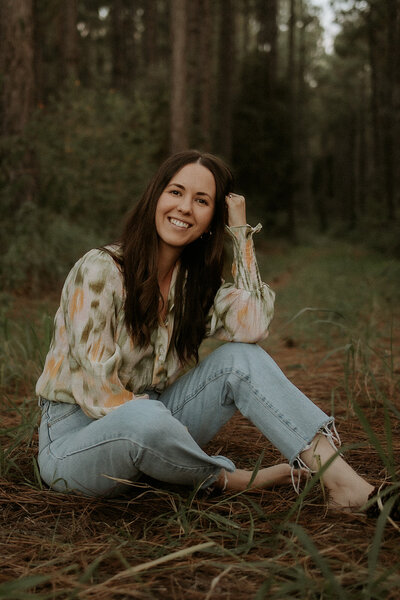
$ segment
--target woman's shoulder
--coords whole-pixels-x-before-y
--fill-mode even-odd
[[[109,283],[112,281],[121,280],[122,276],[121,269],[117,261],[120,256],[120,250],[117,245],[113,245],[102,248],[94,248],[85,253],[74,265],[67,279],[73,279],[75,284],[81,285],[85,279],[89,279],[91,283],[94,282],[102,283],[100,282]]]
[[[92,265],[102,265],[106,268],[119,268],[117,263],[120,262],[122,254],[118,245],[109,245],[104,247],[94,248],[86,252],[75,264],[75,266],[83,266],[89,267]]]

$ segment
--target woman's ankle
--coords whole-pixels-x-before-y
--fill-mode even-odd
[[[329,498],[328,505],[337,508],[348,508],[352,509],[361,507],[367,500],[368,496],[375,488],[370,484],[355,471],[330,444],[326,437],[318,435],[312,442],[307,450],[301,454],[302,460],[314,471],[322,470],[321,478],[322,484],[326,489]]]

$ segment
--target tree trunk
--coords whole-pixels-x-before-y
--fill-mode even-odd
[[[0,49],[1,71],[4,75],[3,79],[1,121],[1,132],[4,137],[22,135],[31,116],[35,99],[34,62],[33,8],[32,0],[3,0],[0,9]],[[14,189],[13,204],[14,217],[18,218],[18,208],[34,199],[35,179],[34,156],[30,150],[26,149],[22,156],[11,164],[7,172],[10,183],[17,180],[18,184]]]
[[[348,189],[348,193],[344,202],[344,213],[347,217],[348,226],[350,230],[356,229],[357,221],[356,198],[356,180],[357,168],[356,145],[356,119],[355,115],[349,115],[348,132],[348,159],[346,162],[348,170],[348,176],[349,180]]]
[[[77,0],[68,0],[61,3],[61,13],[60,11],[62,37],[60,46],[62,50],[64,67],[64,77],[66,82],[70,82],[76,80],[78,77],[78,47],[77,24]]]
[[[394,140],[395,128],[395,113],[394,102],[395,80],[396,38],[396,28],[398,16],[398,0],[386,0],[386,18],[387,26],[385,71],[384,74],[384,91],[385,105],[383,117],[383,126],[384,124],[383,138],[385,191],[386,201],[386,218],[389,222],[395,220],[395,197],[394,193],[395,187],[394,181],[395,167],[395,144]]]
[[[367,179],[367,137],[366,133],[367,127],[367,113],[366,115],[367,98],[366,79],[364,74],[360,82],[360,102],[359,100],[360,111],[358,117],[358,128],[357,171],[357,205],[361,219],[365,215],[366,211]]]
[[[239,54],[242,61],[251,50],[251,46],[250,41],[251,37],[250,32],[251,8],[250,4],[250,0],[242,0],[241,21],[241,35],[240,37],[241,41],[241,45]]]
[[[212,92],[213,88],[212,81],[213,76],[212,53],[212,48],[213,32],[211,10],[211,0],[201,0],[202,11],[203,15],[202,22],[199,53],[200,59],[199,71],[200,83],[200,131],[201,135],[200,142],[202,149],[210,152],[212,143],[211,128],[211,123],[212,101],[213,97]]]
[[[143,52],[146,70],[151,69],[157,60],[157,6],[155,0],[147,0],[144,4],[144,21],[143,44]]]
[[[258,19],[260,26],[258,37],[258,43],[259,49],[265,53],[266,59],[266,92],[268,96],[272,96],[276,86],[277,72],[277,48],[278,32],[277,15],[278,9],[277,0],[259,0],[257,6]]]
[[[288,117],[289,135],[288,162],[287,174],[288,190],[286,204],[287,213],[286,224],[287,232],[290,238],[295,240],[296,236],[295,225],[295,180],[296,176],[295,163],[296,152],[295,143],[296,100],[295,93],[296,82],[295,73],[295,29],[296,25],[295,0],[290,0],[290,11],[288,27],[288,56],[287,81],[289,96],[289,113]]]
[[[296,201],[302,208],[302,216],[308,216],[312,209],[310,202],[311,192],[310,188],[311,184],[311,180],[310,137],[307,120],[310,111],[308,86],[306,82],[308,56],[307,49],[307,27],[311,24],[313,20],[307,12],[307,7],[303,0],[299,0],[299,21],[301,25],[298,31],[299,35],[299,41],[297,54],[298,58],[296,101],[295,105],[296,115],[293,133],[296,156],[297,174],[297,184],[298,188]]]
[[[200,133],[199,129],[200,125],[200,72],[201,67],[200,60],[200,47],[202,28],[202,0],[198,0],[195,2],[187,2],[187,8],[186,21],[187,25],[186,60],[187,77],[186,85],[188,136],[190,141],[190,145],[195,147],[199,146]]]
[[[218,77],[217,116],[218,121],[216,125],[216,146],[218,151],[227,161],[231,161],[232,151],[232,129],[234,82],[235,54],[235,23],[234,2],[231,0],[220,0],[219,23]]]
[[[124,36],[123,17],[123,0],[114,0],[111,10],[112,31],[111,35],[112,55],[112,88],[119,90],[124,88],[124,66],[125,62],[124,49],[124,41],[123,34]]]
[[[23,131],[30,117],[34,104],[34,49],[32,0],[2,0],[0,16],[1,40],[1,65],[4,76],[3,80],[2,117],[2,131],[4,135],[18,134]]]
[[[191,116],[190,121],[192,125],[191,140],[193,145],[207,151],[211,151],[211,121],[213,93],[212,81],[213,77],[213,67],[212,63],[213,51],[213,21],[211,15],[211,0],[199,0],[195,3],[190,4],[188,27],[189,37],[187,50],[189,70],[187,83],[191,99]]]
[[[172,69],[171,78],[172,84],[170,106],[170,144],[171,152],[173,153],[187,149],[188,145],[187,116],[187,78],[186,55],[186,0],[171,0],[170,11],[170,29],[172,41]]]
[[[325,233],[328,227],[327,208],[327,201],[330,195],[331,169],[331,156],[322,156],[315,159],[312,170],[311,184],[311,188],[313,200],[313,207],[317,217],[318,226],[321,233]]]
[[[366,14],[366,18],[368,38],[368,45],[370,69],[371,87],[370,103],[371,107],[372,129],[373,153],[372,169],[373,171],[373,189],[374,195],[378,197],[382,193],[384,176],[383,175],[382,129],[381,116],[381,91],[382,87],[381,80],[381,71],[379,63],[379,46],[377,36],[378,31],[376,21],[375,6],[371,3],[368,11]]]
[[[128,4],[125,0],[114,0],[111,10],[111,21],[112,25],[111,34],[112,60],[112,72],[111,79],[113,88],[124,91],[131,85],[134,80],[135,74],[135,64],[134,57],[135,53],[134,38],[134,20],[133,22],[134,4],[131,0]]]

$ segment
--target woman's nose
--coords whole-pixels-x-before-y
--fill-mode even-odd
[[[180,201],[178,207],[177,207],[180,212],[185,214],[189,214],[191,212],[192,208],[192,204],[191,199],[189,195],[185,195],[180,198]]]

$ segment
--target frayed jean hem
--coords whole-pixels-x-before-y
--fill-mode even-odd
[[[293,487],[298,495],[300,492],[300,487],[301,477],[299,476],[296,482],[294,474],[295,469],[302,469],[306,471],[310,474],[314,474],[318,472],[309,467],[302,459],[300,455],[304,452],[312,447],[312,442],[318,434],[326,437],[333,449],[337,451],[341,444],[340,436],[337,431],[334,418],[332,416],[316,433],[312,438],[293,459],[289,461],[291,468],[291,476]]]

